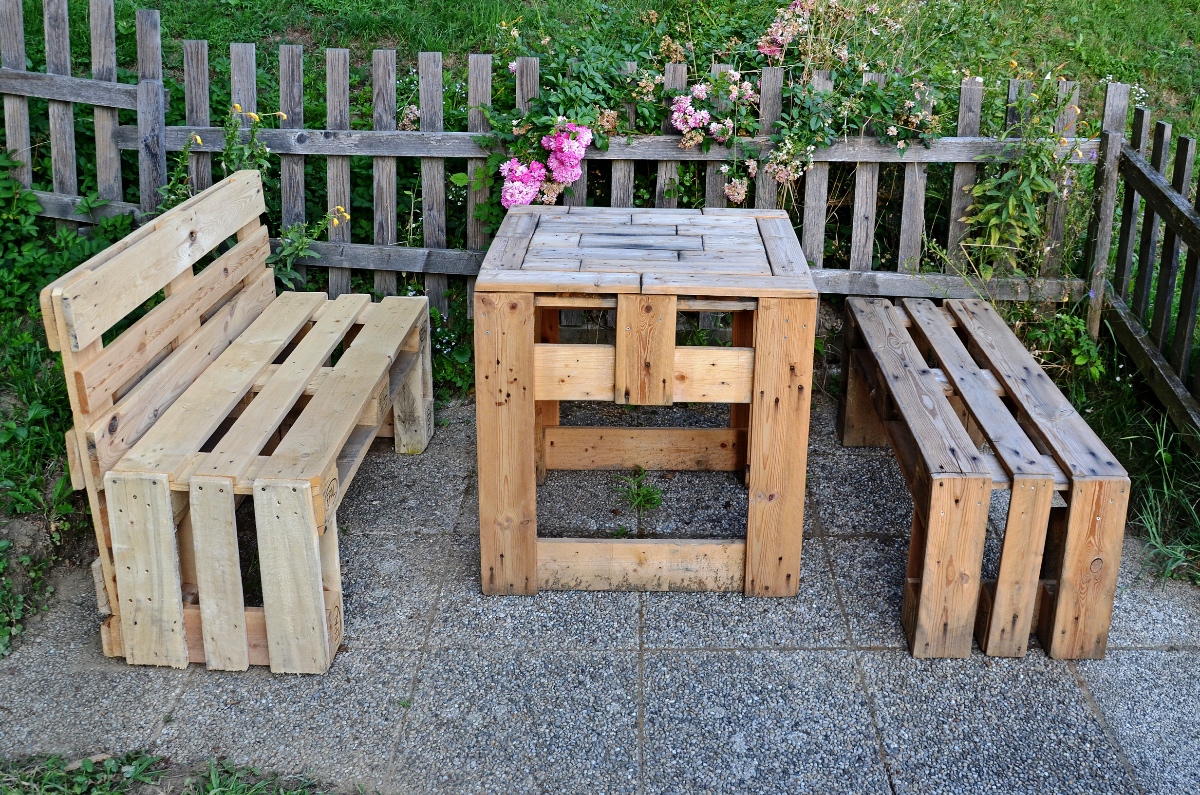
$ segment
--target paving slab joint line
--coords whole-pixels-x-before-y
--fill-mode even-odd
[[[1067,665],[1090,708],[1094,716],[1099,723],[1111,747],[1121,762],[1130,781],[1140,795],[1145,795],[1146,791],[1136,776],[1134,768],[1125,751],[1109,724],[1102,710],[1091,691],[1089,686],[1080,673],[1075,660],[1068,660]]]
[[[177,688],[170,701],[164,714],[157,720],[153,734],[146,747],[156,746],[163,741],[163,734],[168,723],[173,721],[173,714],[180,702],[183,694],[187,689],[190,682],[196,675],[195,671],[202,666],[189,664]]]
[[[646,787],[645,742],[645,720],[644,675],[645,667],[644,663],[645,655],[644,632],[644,613],[645,593],[638,592],[638,651],[637,674],[637,695],[638,699],[637,714],[638,748],[638,780],[637,791],[638,795],[644,795]]]

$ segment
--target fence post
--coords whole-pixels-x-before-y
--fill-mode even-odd
[[[350,130],[349,67],[349,49],[326,49],[326,84],[327,130]],[[327,181],[327,211],[338,207],[349,208],[351,203],[350,180],[350,156],[337,155],[326,157]],[[329,267],[328,272],[328,294],[331,299],[351,291],[351,280],[352,272],[351,268]],[[335,227],[331,219],[328,235],[330,243],[351,243],[351,226],[340,220]]]
[[[283,115],[280,120],[280,127],[286,129],[302,129],[304,125],[303,112],[303,47],[299,45],[281,45],[279,49],[279,65],[280,111]],[[304,156],[300,155],[280,154],[281,222],[282,228],[306,222],[305,201]],[[306,277],[306,266],[296,264],[295,269],[302,283]]]
[[[631,160],[612,160],[611,164],[610,207],[632,207],[634,198],[634,177],[635,163]],[[627,122],[632,130],[636,122],[636,103],[626,103],[625,108]],[[637,72],[637,62],[625,62],[620,72],[632,78]]]
[[[1150,338],[1164,355],[1168,352],[1170,323],[1176,290],[1181,244],[1180,238],[1168,223],[1165,227],[1157,281],[1153,315],[1148,330]],[[1196,154],[1196,139],[1181,135],[1177,140],[1172,185],[1173,189],[1186,199],[1190,194],[1194,158]]]
[[[872,271],[879,177],[880,167],[878,162],[857,162],[855,166],[855,184],[854,201],[852,209],[852,227],[849,269],[853,270]],[[881,73],[867,73],[863,75],[863,84],[873,83],[880,86],[884,85],[887,76]],[[866,135],[877,135],[877,130],[867,129],[862,132]]]
[[[395,157],[374,157],[373,162],[374,196],[374,245],[395,245],[397,241],[397,178]],[[374,50],[372,57],[373,112],[373,129],[380,131],[396,131],[397,92],[396,75],[396,55],[394,50]],[[395,272],[376,270],[374,274],[374,290],[382,295],[394,295],[397,291],[397,278]]]
[[[430,249],[446,248],[446,218],[445,161],[441,158],[421,158],[421,173],[422,218],[424,247]],[[443,68],[441,52],[421,52],[418,57],[420,116],[420,129],[424,132],[443,132]],[[425,290],[430,306],[436,308],[445,317],[448,312],[448,302],[445,294],[448,283],[446,274],[426,272],[424,278]]]
[[[1122,134],[1118,131],[1104,130],[1101,135],[1100,153],[1096,169],[1096,196],[1094,217],[1098,222],[1091,263],[1091,275],[1087,323],[1088,333],[1093,340],[1098,339],[1102,308],[1104,304],[1108,257],[1112,235],[1112,227],[1115,209],[1118,179],[1118,167],[1121,154]]]
[[[118,111],[114,108],[94,106],[94,122],[98,195],[110,201],[120,201],[123,197],[120,151],[116,143],[115,137],[118,124]],[[89,18],[90,23],[92,80],[117,82],[114,4],[112,0],[90,0]]]
[[[139,10],[136,14],[136,30],[139,76],[137,117],[138,121],[140,210],[144,214],[153,213],[161,201],[159,190],[166,182],[165,100],[162,77],[160,12],[153,10]]]
[[[780,119],[782,107],[782,90],[784,69],[780,67],[763,67],[760,77],[759,87],[760,135],[767,136],[771,134],[775,125]],[[761,209],[773,209],[777,207],[778,182],[762,168],[762,153],[759,152],[759,169],[755,179],[755,207]]]
[[[56,194],[72,196],[78,195],[78,190],[73,103],[49,99],[49,116],[53,190]],[[46,73],[70,76],[71,66],[68,13],[66,0],[43,0]]]
[[[973,200],[970,190],[975,181],[977,166],[973,163],[959,163],[954,166],[950,203],[949,232],[947,246],[947,254],[951,264],[960,269],[964,267],[966,259],[962,244],[968,231],[965,215]],[[956,135],[962,137],[978,136],[980,132],[983,92],[983,84],[981,78],[964,78],[960,88],[960,103]]]
[[[487,132],[490,128],[482,108],[492,103],[492,56],[488,54],[470,54],[468,65],[468,111],[467,126],[469,132],[478,133]],[[485,186],[475,189],[475,181],[487,175],[481,173],[486,167],[486,159],[468,159],[467,164],[468,185],[466,245],[468,249],[482,250],[487,247],[489,239],[484,223],[475,217],[478,207],[489,199],[489,189]],[[473,319],[475,277],[467,277],[467,317]]]
[[[1144,328],[1149,322],[1149,311],[1154,272],[1153,262],[1156,258],[1159,235],[1159,225],[1160,219],[1152,202],[1146,201],[1143,215],[1141,237],[1139,242],[1138,257],[1139,267],[1134,285],[1130,309]],[[1172,127],[1170,123],[1160,121],[1155,126],[1151,166],[1161,174],[1165,174],[1170,146]]]
[[[207,127],[211,124],[210,92],[208,56],[208,42],[204,40],[187,40],[183,42],[184,48],[185,120],[189,126]],[[203,191],[212,185],[211,153],[205,152],[191,152],[189,159],[189,177],[193,192]]]
[[[804,200],[802,234],[802,248],[812,268],[818,269],[823,267],[823,258],[825,231],[828,208],[828,196],[829,162],[814,163],[804,177]],[[812,88],[816,91],[829,91],[833,90],[832,73],[827,70],[818,70],[812,74]]]
[[[722,163],[712,160],[705,162],[705,207],[722,208],[727,206],[727,201],[723,190],[726,182],[726,177],[720,170]],[[718,85],[722,75],[727,72],[732,71],[732,66],[727,64],[713,64],[710,71],[714,86]],[[718,93],[717,98],[716,109],[719,114],[729,109],[729,104],[727,100],[722,99]]]
[[[676,208],[678,203],[677,190],[679,160],[664,161],[659,160],[655,193],[655,208]],[[665,65],[664,91],[681,91],[687,88],[687,65],[680,63],[669,63]],[[677,132],[670,126],[669,115],[663,124],[663,131],[667,133]],[[668,188],[673,192],[671,196],[665,195]]]
[[[15,152],[22,165],[12,170],[12,176],[27,190],[32,184],[32,172],[28,101],[25,96],[7,95],[3,97],[5,118],[6,148]],[[23,13],[23,0],[0,0],[0,64],[3,68],[18,71],[26,71]]]
[[[1046,239],[1046,254],[1041,276],[1060,276],[1067,208],[1066,203],[1056,195],[1052,195],[1047,202],[1046,216],[1048,220]],[[1058,83],[1058,100],[1070,102],[1055,120],[1054,130],[1057,136],[1071,138],[1075,136],[1079,95],[1079,87],[1073,82],[1063,80]]]

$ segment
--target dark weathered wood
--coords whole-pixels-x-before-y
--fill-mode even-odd
[[[243,114],[248,113],[257,113],[256,58],[256,49],[254,44],[235,43],[230,45],[231,73],[231,102],[239,106]],[[244,114],[241,119],[242,127],[250,127],[251,121]]]
[[[161,25],[159,12],[154,10],[139,10],[136,15],[138,74],[140,80],[162,80],[163,76],[161,38]]]
[[[376,157],[373,162],[374,192],[374,241],[376,245],[394,245],[397,241],[396,162],[394,157]],[[376,130],[392,131],[396,129],[396,55],[394,50],[374,50],[372,58],[373,112],[373,125]],[[394,295],[397,291],[396,275],[393,271],[376,270],[374,277],[375,291],[383,295]]]
[[[782,90],[784,70],[780,67],[763,67],[760,77],[759,88],[759,109],[760,135],[770,135],[780,118],[782,110]],[[759,209],[772,209],[777,207],[778,182],[762,168],[760,152],[759,171],[755,178],[755,207]]]
[[[967,211],[973,200],[971,192],[976,176],[976,165],[967,163],[959,163],[954,170],[951,189],[949,229],[947,251],[951,264],[961,268],[967,263],[962,245],[969,229],[965,219]],[[964,78],[960,88],[960,103],[957,130],[958,136],[979,136],[983,93],[983,81],[978,78]]]
[[[164,144],[165,112],[163,85],[161,81],[145,80],[139,83],[138,127],[140,144],[139,151],[139,179],[140,205],[142,213],[153,213],[162,199],[158,189],[166,184],[166,149]]]
[[[925,223],[924,212],[926,189],[927,168],[925,164],[915,163],[905,164],[904,192],[898,253],[897,271],[901,273],[919,273]]]
[[[814,162],[804,178],[804,202],[802,232],[802,245],[812,269],[819,269],[823,267],[823,259],[826,223],[828,210],[828,191],[829,169],[828,162]],[[812,86],[816,91],[830,91],[833,87],[831,73],[827,70],[818,70],[813,73]]]
[[[63,195],[77,195],[78,191],[73,104],[59,100],[49,100],[50,143],[52,163],[52,180],[54,192]],[[70,76],[71,62],[67,0],[43,0],[46,68],[48,74]],[[139,13],[139,50],[141,47],[141,17]]]
[[[530,101],[540,95],[540,72],[539,59],[535,57],[518,57],[516,61],[515,77],[516,81],[516,107],[527,113],[530,108]]]
[[[871,270],[873,266],[873,257],[879,174],[879,163],[861,162],[856,164],[855,191],[852,212],[852,234],[849,265],[851,270]],[[879,73],[867,73],[863,75],[863,83],[873,83],[883,86],[886,76]]]
[[[0,70],[0,92],[18,97],[38,97],[71,103],[88,104],[105,108],[136,109],[136,86],[116,83],[109,84],[98,82],[99,78],[86,79],[64,75],[17,71],[6,67]]]
[[[102,198],[112,201],[123,199],[120,152],[115,140],[115,132],[119,123],[117,109],[110,107],[104,107],[93,103],[94,131],[97,183],[97,192]],[[116,85],[117,74],[115,36],[115,21],[113,0],[90,0],[89,10],[92,80]],[[132,98],[136,105],[136,89]]]
[[[280,119],[280,128],[303,129],[303,47],[298,45],[281,45],[279,49],[280,87],[279,111],[284,115]],[[282,223],[284,227],[305,222],[304,156],[300,155],[281,155],[281,203]]]
[[[30,130],[27,98],[22,95],[8,93],[0,86],[0,93],[4,94],[4,104],[6,148],[16,153],[16,158],[22,164],[10,172],[18,183],[27,188],[32,184],[32,168],[30,160]],[[15,72],[24,72],[26,68],[26,58],[24,38],[23,0],[0,0],[0,67]]]
[[[492,56],[488,54],[470,54],[468,65],[468,131],[474,133],[486,132],[490,128],[482,108],[492,104]],[[485,223],[476,217],[477,209],[488,200],[489,190],[486,186],[474,187],[476,180],[486,165],[486,160],[475,158],[467,161],[467,171],[469,182],[467,198],[467,222],[466,243],[469,250],[481,250],[486,248],[490,239]],[[467,277],[467,311],[469,319],[474,317],[474,277]]]
[[[1151,322],[1148,330],[1151,340],[1155,342],[1163,353],[1167,352],[1169,344],[1168,335],[1176,291],[1181,240],[1173,228],[1168,224],[1164,232],[1160,263],[1158,271],[1156,294]],[[1176,142],[1176,154],[1173,171],[1172,188],[1185,199],[1190,195],[1194,160],[1196,152],[1196,139],[1180,135]]]
[[[425,248],[433,249],[446,248],[446,217],[445,166],[443,158],[424,158],[421,163],[422,183],[422,219]],[[442,56],[441,52],[422,52],[418,58],[419,80],[420,124],[422,132],[443,132],[443,89]],[[448,301],[446,296],[447,280],[444,275],[434,273],[425,276],[425,291],[431,307],[436,308],[445,316],[448,312]]]
[[[705,207],[711,207],[718,208],[727,206],[727,201],[723,189],[726,182],[725,175],[720,172],[721,164],[711,161],[705,165]],[[732,66],[728,64],[713,64],[710,73],[714,85],[718,84],[723,74],[732,70]],[[729,102],[719,96],[715,107],[719,116],[721,112],[728,110]]]
[[[73,221],[89,221],[100,218],[126,214],[135,214],[140,211],[139,205],[121,201],[112,201],[91,211],[88,215],[77,214],[77,207],[84,197],[74,196],[65,196],[53,193],[40,191],[32,191],[42,209],[38,216]]]
[[[1189,247],[1186,262],[1171,351],[1171,362],[1182,382],[1187,379],[1191,364],[1192,350],[1197,320],[1197,313],[1200,309],[1200,250]],[[1193,207],[1200,211],[1200,191]]]
[[[610,184],[610,206],[617,207],[632,207],[634,191],[634,160],[613,160]],[[636,107],[634,103],[627,103],[625,109],[628,123],[632,126],[635,122]],[[622,74],[634,76],[637,70],[637,64],[633,62],[626,62],[622,68]]]
[[[302,260],[308,266],[369,269],[378,271],[458,275],[476,275],[485,252],[451,249],[431,249],[392,245],[386,246],[367,244],[331,243],[318,241],[311,245],[313,251],[320,255],[320,259]],[[279,240],[272,239],[272,245],[279,245]]]
[[[184,77],[186,121],[189,126],[207,127],[211,122],[210,89],[208,55],[208,42],[204,40],[185,40],[184,45]],[[206,189],[212,185],[212,174],[211,153],[192,151],[189,158],[189,176],[193,191],[198,192]]]
[[[1032,85],[1030,81],[1016,78],[1008,79],[1005,119],[1005,126],[1011,137],[1021,137],[1023,124],[1028,121],[1028,111],[1024,114],[1020,113],[1019,103],[1022,98],[1030,95]]]
[[[1089,311],[1087,321],[1089,333],[1093,340],[1098,338],[1101,315],[1105,299],[1109,256],[1113,230],[1113,222],[1119,181],[1118,168],[1121,157],[1122,131],[1104,130],[1101,135],[1101,150],[1095,173],[1095,198],[1093,210],[1094,218],[1098,220],[1097,233],[1093,246],[1093,257],[1090,263]]]
[[[1126,126],[1129,94],[1129,85],[1110,81],[1106,86],[1101,121],[1101,131],[1109,130],[1113,131],[1123,138]],[[1098,180],[1094,185],[1094,195],[1092,211],[1084,247],[1084,263],[1091,263],[1095,258],[1098,239],[1103,230],[1100,229],[1100,218],[1098,211],[1102,193]],[[1100,170],[1096,169],[1096,180],[1101,178]],[[1111,242],[1111,229],[1107,231],[1107,239]],[[1119,156],[1119,149],[1114,153]],[[1095,320],[1098,324],[1098,313]]]
[[[659,160],[655,192],[655,208],[676,208],[679,200],[676,195],[667,196],[668,189],[675,195],[678,178],[679,158]],[[664,91],[668,92],[685,90],[687,81],[687,65],[679,63],[669,63],[665,65]],[[667,118],[663,128],[665,132],[674,132]],[[677,140],[675,152],[689,151],[678,149]]]
[[[1058,276],[1061,271],[1067,207],[1067,203],[1056,195],[1050,197],[1047,202],[1047,214],[1046,253],[1041,275],[1046,276]],[[1068,81],[1059,81],[1057,95],[1060,103],[1068,103],[1056,119],[1054,129],[1057,137],[1074,137],[1079,97],[1079,89],[1075,83]]]
[[[1160,219],[1155,201],[1147,200],[1145,204],[1138,255],[1138,270],[1134,282],[1131,309],[1140,322],[1148,325],[1151,293],[1153,288],[1154,264],[1157,257]],[[1151,165],[1160,174],[1165,174],[1171,139],[1171,124],[1164,122],[1158,122],[1155,127]],[[1127,182],[1131,182],[1129,175],[1122,172]]]
[[[1139,196],[1131,186],[1126,185],[1114,272],[1112,282],[1116,294],[1123,299],[1127,299],[1132,268],[1134,248],[1133,243],[1137,226],[1137,212],[1139,204]],[[1144,155],[1150,134],[1150,114],[1148,109],[1140,107],[1135,109],[1133,127],[1130,145],[1132,149]]]
[[[349,130],[350,121],[349,74],[349,50],[331,48],[326,50],[326,126],[332,130]],[[326,162],[327,178],[327,210],[333,210],[338,207],[349,210],[350,202],[350,157],[342,155],[328,157]],[[328,291],[331,299],[351,291],[351,268],[331,266],[328,272]],[[340,219],[336,226],[331,223],[328,233],[330,243],[351,243],[351,225]]]
[[[821,294],[856,295],[887,297],[915,297],[932,299],[986,297],[995,301],[1073,302],[1086,297],[1088,286],[1083,279],[1045,279],[995,278],[985,281],[971,277],[931,273],[912,275],[881,271],[850,271],[846,269],[821,269],[811,271],[813,282]]]

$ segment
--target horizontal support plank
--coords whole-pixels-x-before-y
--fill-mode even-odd
[[[534,391],[536,400],[577,400],[610,401],[615,399],[615,346],[609,345],[536,344],[534,351]],[[694,402],[746,403],[751,399],[754,353],[753,348],[734,348],[698,346],[677,346],[675,350],[673,373],[673,401],[677,403]]]
[[[466,132],[374,131],[261,129],[258,136],[274,154],[465,158],[486,158],[489,152],[477,143],[478,134]],[[1018,142],[978,137],[948,137],[933,141],[928,149],[917,144],[901,150],[876,138],[865,137],[843,140],[813,153],[814,162],[944,163],[974,163],[980,159],[1005,157]],[[712,146],[707,152],[698,147],[679,149],[679,135],[637,135],[626,137],[611,137],[607,150],[589,149],[585,158],[592,160],[625,160],[726,161],[731,153],[725,146]],[[178,126],[166,128],[166,142],[168,151],[179,151],[193,133],[198,134],[205,143],[193,146],[192,151],[220,152],[223,148],[223,128]],[[1075,138],[1057,147],[1059,156],[1067,155],[1076,145],[1084,155],[1097,149],[1098,142]],[[117,131],[118,146],[124,149],[137,149],[137,130],[133,125],[123,125]],[[773,147],[768,138],[754,138],[749,143],[764,155]]]
[[[432,249],[385,245],[315,242],[309,246],[320,258],[300,258],[296,262],[309,266],[348,268],[419,273],[436,273],[458,275],[477,275],[484,256],[484,252],[456,249]],[[271,239],[272,248],[280,246],[280,239]]]
[[[936,273],[906,274],[877,271],[852,271],[845,269],[813,269],[810,274],[819,293],[879,297],[913,297],[934,299],[987,297],[992,300],[1062,302],[1081,300],[1087,293],[1087,283],[1081,279],[995,278],[987,281],[970,277]]]
[[[539,590],[677,591],[724,591],[739,592],[744,591],[745,542],[740,540],[630,540],[538,538],[537,543],[537,577]]]
[[[535,298],[535,307],[569,309],[615,309],[617,305],[616,297],[584,296],[544,296],[540,295]]]
[[[1121,174],[1129,187],[1142,197],[1190,249],[1200,249],[1200,216],[1183,195],[1173,188],[1165,175],[1151,166],[1139,152],[1126,144],[1123,148],[1119,166]]]
[[[746,435],[745,429],[721,428],[645,428],[551,426],[544,429],[546,468],[552,470],[627,470],[639,466],[648,470],[735,471],[744,467]]]
[[[96,208],[89,213],[77,213],[78,206],[84,197],[59,194],[42,191],[32,191],[42,209],[37,215],[43,217],[84,222],[92,218],[110,217],[126,214],[138,215],[140,211],[139,205],[127,202],[113,201]]]
[[[20,71],[0,68],[0,94],[5,94],[50,99],[89,105],[133,110],[137,110],[137,86],[133,85],[36,72]],[[134,130],[136,135],[136,126],[130,125],[130,129]]]

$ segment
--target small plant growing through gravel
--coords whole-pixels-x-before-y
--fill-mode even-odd
[[[629,508],[634,511],[640,517],[644,511],[658,508],[662,502],[662,490],[655,485],[646,483],[646,471],[640,466],[635,468],[630,476],[624,476],[620,478],[622,483],[621,494]]]
[[[630,536],[630,532],[627,526],[622,525],[618,528],[612,532],[612,536],[618,539],[625,538]]]

